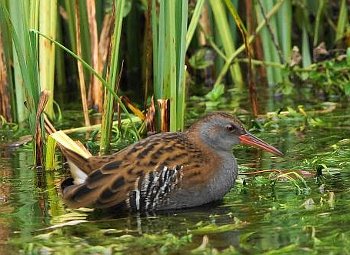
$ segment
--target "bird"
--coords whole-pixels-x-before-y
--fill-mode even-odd
[[[221,112],[213,112],[198,120],[185,131],[181,132],[168,132],[155,134],[139,141],[111,155],[84,157],[64,146],[59,146],[67,160],[72,176],[63,181],[61,185],[63,199],[68,207],[73,208],[87,207],[107,209],[114,208],[122,208],[132,211],[147,212],[190,208],[207,204],[222,199],[227,192],[233,187],[238,174],[238,165],[231,149],[236,145],[243,144],[257,147],[278,156],[283,156],[282,152],[248,132],[237,118],[229,113]]]

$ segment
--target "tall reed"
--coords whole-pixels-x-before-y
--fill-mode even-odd
[[[30,31],[30,29],[37,25],[36,13],[37,13],[35,8],[29,8],[29,2],[23,1],[10,1],[9,12],[4,1],[0,2],[0,22],[6,24],[9,35],[6,36],[12,38],[15,79],[17,110],[17,118],[18,122],[23,123],[28,117],[29,123],[29,127],[34,138],[36,132],[36,128],[38,124],[41,126],[41,130],[43,130],[43,119],[36,116],[40,92],[40,83],[38,63],[38,39],[36,34]],[[36,154],[36,148],[32,151]],[[34,162],[35,164],[40,162]],[[43,138],[43,133],[41,135]]]
[[[105,98],[103,112],[101,130],[101,137],[100,150],[102,153],[106,152],[109,148],[113,117],[113,111],[114,99],[113,94],[109,90],[115,91],[117,83],[119,83],[118,78],[120,67],[119,62],[120,40],[122,27],[123,15],[125,0],[115,0],[114,3],[115,9],[114,13],[115,17],[114,32],[113,30],[111,50],[112,51],[108,73],[107,81],[110,89],[105,91]]]
[[[253,14],[257,20],[258,26],[251,29],[252,33],[245,39],[249,45],[255,38],[257,33],[261,37],[264,50],[264,59],[257,61],[253,58],[252,63],[266,64],[269,84],[275,84],[284,80],[283,69],[289,60],[292,43],[292,33],[301,32],[300,40],[293,42],[301,46],[303,65],[308,67],[312,62],[312,47],[323,41],[334,46],[346,33],[349,26],[346,0],[339,1],[339,15],[334,19],[330,14],[329,1],[324,0],[316,1],[261,0],[251,1],[211,1],[199,0],[190,2],[195,4],[192,14],[192,19],[188,20],[189,10],[189,1],[181,0],[152,0],[136,1],[114,0],[97,1],[91,0],[59,0],[60,8],[57,8],[57,0],[38,1],[2,0],[1,5],[1,30],[9,82],[10,94],[16,97],[12,101],[15,122],[24,123],[29,117],[32,132],[35,120],[34,115],[40,89],[49,85],[49,90],[62,90],[61,81],[67,81],[67,85],[76,84],[76,66],[66,61],[67,67],[65,72],[61,61],[65,59],[60,56],[56,75],[61,80],[52,87],[54,74],[54,50],[57,45],[55,28],[58,28],[62,44],[76,52],[80,42],[80,57],[75,59],[83,64],[80,68],[80,81],[91,84],[89,97],[93,106],[99,105],[92,98],[100,98],[93,88],[100,81],[105,88],[106,100],[104,106],[101,151],[108,150],[114,101],[121,103],[115,91],[120,72],[123,83],[122,94],[125,87],[135,95],[151,95],[148,85],[153,78],[153,91],[157,100],[161,100],[162,104],[169,99],[170,119],[170,130],[175,131],[183,128],[184,124],[187,85],[186,78],[186,53],[189,57],[201,44],[196,36],[199,31],[198,22],[205,5],[207,29],[200,30],[212,32],[204,35],[217,54],[217,62],[221,62],[213,76],[216,86],[229,78],[236,84],[242,84],[243,77],[237,60],[247,61],[243,55],[246,45],[234,45],[243,41],[237,32],[237,19],[229,15],[234,2],[238,11],[243,10],[245,6],[255,2]],[[121,70],[120,65],[125,59],[127,70],[141,63],[148,64],[146,75],[136,70],[133,74],[133,79],[128,78],[128,71]],[[140,86],[131,86],[130,83],[136,81],[141,84],[146,79],[147,94],[142,91]],[[114,16],[115,24],[112,34],[111,16],[108,9],[115,4]],[[143,37],[143,13],[147,8],[146,24],[147,36]],[[38,39],[36,34],[29,32],[30,28],[49,37]],[[152,36],[152,43],[147,39],[140,46],[138,38],[150,38]],[[75,24],[79,21],[81,29],[79,35]],[[88,119],[88,108],[85,103],[85,118]],[[112,48],[108,47],[113,33]],[[52,105],[46,110],[52,115]],[[139,46],[138,50],[124,50]],[[326,28],[329,33],[325,36],[323,32]],[[29,110],[23,105],[26,100]],[[309,18],[316,17],[315,23]],[[237,16],[244,17],[244,14],[238,13]],[[126,25],[122,26],[127,15]],[[105,64],[108,55],[109,65]],[[148,77],[142,80],[137,77]],[[83,92],[84,98],[88,92]],[[153,51],[153,64],[151,57]],[[149,73],[153,71],[153,77]]]
[[[350,29],[349,18],[348,9],[349,5],[348,1],[344,0],[342,0],[340,6],[340,11],[337,23],[336,33],[335,40],[336,41],[340,40],[344,35],[346,32],[350,33]]]
[[[210,0],[209,2],[211,6],[217,29],[226,55],[228,56],[232,55],[235,51],[235,45],[231,31],[231,30],[224,6],[223,1]],[[242,88],[243,80],[239,64],[237,63],[233,63],[230,68],[231,79],[235,82],[236,86]]]
[[[186,0],[161,0],[159,3],[159,14],[157,11],[157,2],[153,0],[151,8],[152,18],[153,50],[154,91],[156,100],[161,99],[170,99],[170,130],[174,131],[182,129],[184,124],[185,96],[185,61],[186,45],[187,23],[188,4]]]
[[[268,21],[266,13],[272,9],[275,1],[265,1],[257,0],[255,4],[255,8],[257,19],[259,23],[265,20],[266,26],[262,29],[260,34],[262,41],[263,48],[264,54],[264,60],[268,62],[281,63],[281,58],[279,44],[278,40],[279,36],[279,32],[277,28],[277,17],[272,15]],[[280,70],[270,66],[266,66],[267,74],[267,78],[270,85],[273,85],[277,83],[282,81],[282,74]]]
[[[55,45],[50,43],[43,38],[39,38],[39,66],[40,86],[41,90],[47,90],[51,92],[45,111],[52,118],[54,114],[53,106],[54,90],[54,82],[55,60]],[[40,31],[54,39],[56,38],[57,20],[57,0],[48,0],[42,1],[36,0],[34,1],[30,1],[31,4],[39,4],[39,6],[34,6],[30,8],[30,9],[38,12],[39,28]],[[36,28],[36,26],[31,26],[31,28]],[[37,13],[34,14],[37,16]]]

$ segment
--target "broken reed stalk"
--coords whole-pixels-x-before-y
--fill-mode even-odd
[[[160,131],[163,132],[169,132],[170,128],[169,111],[169,100],[167,99],[158,99],[157,101],[160,112]]]
[[[155,123],[155,119],[156,113],[154,101],[154,96],[152,96],[150,105],[147,110],[145,118],[147,133],[148,134],[153,134],[156,132]]]
[[[42,114],[49,99],[50,94],[48,90],[43,90],[40,94],[40,96],[37,110],[36,114],[35,135],[35,142],[36,154],[35,152],[36,160],[36,166],[43,166],[43,155],[44,157],[43,150],[43,141],[41,125],[41,120]]]

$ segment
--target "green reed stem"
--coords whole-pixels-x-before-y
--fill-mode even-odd
[[[213,13],[215,21],[223,46],[226,56],[230,56],[236,51],[234,42],[229,24],[224,6],[222,1],[209,0]],[[237,86],[241,88],[243,84],[243,80],[241,71],[238,63],[234,63],[229,69],[230,69],[231,78]]]
[[[186,44],[188,4],[186,0],[177,1],[173,0],[163,0],[159,2],[159,16],[157,16],[156,5],[156,1],[153,0],[151,13],[152,13],[153,52],[154,64],[154,91],[156,99],[169,99],[170,103],[170,130],[175,131],[183,128],[184,123],[185,97],[184,77],[185,75],[185,60]]]
[[[226,61],[217,78],[214,85],[215,86],[219,85],[222,81],[228,70],[230,66],[238,56],[240,54],[245,50],[245,46],[243,43],[232,55],[228,56]],[[255,31],[255,35],[251,35],[248,39],[248,44],[252,43],[256,36],[256,34],[260,33],[262,29],[266,25],[266,21],[267,19],[268,20],[278,11],[280,7],[283,2],[283,0],[278,1],[276,4],[266,15],[266,20],[261,21],[258,25]]]
[[[38,34],[43,37],[50,41],[60,48],[62,49],[81,62],[85,68],[91,72],[92,74],[96,76],[99,81],[101,81],[102,85],[110,92],[121,107],[122,109],[125,113],[127,117],[131,122],[134,130],[136,134],[138,134],[137,130],[133,122],[132,123],[132,119],[125,106],[118,95],[116,93],[109,85],[109,83],[95,70],[85,61],[74,53],[74,52],[64,46],[58,42],[53,40],[49,37],[36,30],[33,30],[34,33]]]
[[[34,33],[30,31],[30,25],[35,26],[36,9],[29,10],[29,2],[23,1],[10,1],[10,7],[11,17],[7,10],[4,2],[0,2],[0,21],[5,23],[12,38],[13,46],[14,61],[17,109],[17,119],[20,123],[28,119],[30,131],[32,136],[35,138],[37,121],[36,115],[39,99],[40,89],[39,82],[38,57],[38,38]],[[41,130],[43,130],[43,121],[41,117],[40,120]],[[36,153],[35,143],[33,143],[34,148],[33,153]],[[24,102],[26,102],[26,109],[24,106]],[[34,154],[34,162],[36,158]],[[41,135],[43,138],[43,133]]]
[[[114,31],[112,37],[112,48],[111,61],[109,71],[108,84],[112,91],[115,91],[119,70],[118,66],[119,56],[120,41],[122,25],[123,17],[124,6],[125,0],[114,0],[115,8],[115,18]],[[103,154],[109,149],[110,143],[110,139],[112,127],[113,115],[113,107],[114,101],[113,95],[108,89],[105,94],[105,98],[103,110],[101,130],[101,137],[100,150]]]
[[[185,104],[186,91],[185,84],[185,74],[186,70],[185,63],[187,38],[188,32],[187,28],[188,14],[188,1],[184,0],[185,1],[176,1],[176,21],[178,24],[176,27],[176,69],[177,73],[176,82],[176,111],[175,116],[170,116],[176,118],[176,123],[174,131],[183,130],[184,126]]]
[[[350,25],[348,15],[348,7],[347,2],[349,1],[343,0],[342,0],[340,6],[340,11],[337,24],[335,41],[337,41],[344,37],[344,33],[346,32],[346,29],[350,30]]]
[[[316,47],[319,40],[319,35],[321,22],[322,14],[323,14],[326,0],[320,0],[318,6],[316,18],[315,24],[314,35],[313,42],[313,46]]]
[[[291,1],[284,1],[280,9],[280,12],[277,13],[278,29],[279,41],[278,39],[284,58],[284,60],[289,59],[290,59],[290,55],[292,47],[292,30],[291,32],[292,26],[292,5]]]
[[[198,0],[196,3],[195,9],[194,9],[193,13],[188,29],[186,36],[186,50],[187,50],[190,44],[193,37],[195,31],[197,27],[199,19],[201,14],[202,8],[205,2],[205,0]]]
[[[45,111],[48,115],[48,116],[52,118],[54,114],[53,106],[54,86],[55,56],[55,45],[47,42],[44,38],[39,38],[39,53],[40,51],[39,60],[40,84],[41,90],[47,90],[51,92]],[[54,39],[56,38],[57,20],[57,0],[47,0],[43,1],[40,1],[39,24],[39,30],[43,33],[49,36]]]

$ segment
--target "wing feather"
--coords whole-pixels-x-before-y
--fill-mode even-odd
[[[202,151],[195,146],[189,140],[183,133],[165,133],[157,135],[154,135],[128,147],[117,153],[109,156],[99,157],[91,157],[83,161],[75,159],[75,164],[84,164],[90,171],[84,183],[66,187],[63,193],[63,197],[68,205],[75,208],[80,207],[92,207],[105,208],[115,206],[124,202],[132,209],[141,210],[153,210],[159,208],[175,190],[185,185],[189,185],[189,181],[193,178],[198,179],[198,184],[203,178],[202,166],[210,164],[211,160],[204,155]],[[187,175],[191,177],[183,183],[182,177]]]

